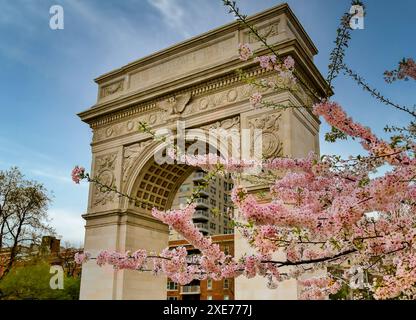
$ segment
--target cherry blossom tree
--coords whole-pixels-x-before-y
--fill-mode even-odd
[[[331,86],[334,79],[342,72],[382,103],[405,112],[410,117],[409,124],[403,127],[385,127],[388,139],[377,137],[371,129],[352,119],[338,103],[307,88],[317,102],[310,106],[277,104],[262,97],[260,90],[249,98],[254,108],[307,108],[333,128],[326,135],[326,141],[335,142],[339,139],[354,139],[361,144],[362,154],[345,158],[335,155],[318,156],[312,153],[305,158],[281,158],[259,160],[229,159],[213,154],[194,156],[182,154],[171,145],[169,154],[174,160],[207,170],[206,183],[218,174],[232,173],[235,184],[231,197],[239,216],[234,221],[235,229],[244,236],[257,253],[235,258],[225,254],[209,237],[205,237],[191,221],[195,208],[193,201],[199,192],[192,196],[186,209],[163,211],[152,209],[153,216],[173,228],[202,253],[188,258],[186,248],[166,249],[159,253],[142,251],[122,253],[104,250],[96,258],[87,253],[79,253],[76,258],[79,264],[94,258],[98,265],[112,264],[116,269],[127,269],[152,272],[156,275],[162,273],[183,286],[195,279],[220,279],[242,276],[250,278],[259,275],[265,278],[270,289],[277,288],[282,280],[296,278],[304,285],[302,299],[323,299],[347,286],[355,289],[356,275],[374,280],[362,284],[375,299],[413,298],[416,291],[416,143],[415,109],[394,103],[364,81],[362,77],[343,63],[351,32],[349,25],[350,12],[342,17],[335,44],[335,48],[331,54],[327,82]],[[240,60],[254,59],[260,67],[274,74],[275,80],[266,81],[251,79],[239,70],[245,81],[258,88],[294,90],[303,83],[296,73],[295,60],[289,56],[281,56],[247,21],[234,1],[223,0],[224,4],[240,23],[259,39],[269,51],[268,55],[256,56],[248,44],[239,44]],[[268,185],[271,201],[264,203],[258,194],[249,192],[242,186],[246,171],[254,168],[262,168],[255,178]],[[385,81],[416,80],[416,66],[413,59],[409,58],[400,62],[396,70],[384,72]],[[72,173],[73,180],[78,183],[83,179],[99,185],[104,192],[115,192],[137,202],[135,198],[104,185],[96,178],[86,173],[84,168],[76,167]],[[143,123],[141,129],[162,141],[147,124]],[[274,258],[276,252],[283,252],[286,258],[279,260]],[[325,276],[313,277],[314,271],[326,272]],[[363,3],[352,1],[356,6]]]

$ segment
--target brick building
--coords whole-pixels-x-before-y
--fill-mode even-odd
[[[229,278],[219,281],[215,281],[211,279],[203,280],[195,280],[186,286],[182,286],[169,280],[167,282],[167,300],[234,300],[234,279]],[[212,236],[213,243],[219,244],[222,251],[233,256],[234,256],[234,234],[229,234],[227,235],[216,235]],[[171,249],[179,246],[185,246],[189,254],[197,254],[199,252],[185,240],[172,240],[168,242]]]
[[[17,249],[17,254],[14,266],[23,266],[28,263],[31,263],[38,258],[45,258],[52,265],[61,265],[68,276],[79,276],[81,273],[81,266],[75,263],[74,258],[75,253],[82,250],[73,248],[64,248],[60,246],[60,239],[53,236],[43,236],[40,245],[33,244],[29,246],[19,246]],[[0,249],[0,276],[3,274],[5,267],[9,261],[11,252],[11,248],[8,247]]]

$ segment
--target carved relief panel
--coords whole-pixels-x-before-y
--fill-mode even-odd
[[[280,124],[282,116],[282,113],[275,113],[271,114],[265,114],[258,117],[252,118],[248,120],[249,128],[253,136],[253,144],[251,148],[251,153],[255,152],[254,151],[254,146],[262,142],[262,154],[265,159],[280,156],[282,152],[282,142],[279,135]]]
[[[220,148],[219,150],[222,155],[228,157],[234,157],[239,158],[241,151],[241,137],[240,120],[240,116],[236,116],[231,118],[220,120],[208,125],[201,127],[203,130],[216,136],[216,147]],[[210,139],[214,139],[214,137],[210,137]]]
[[[105,189],[101,185],[108,186],[112,188],[117,187],[117,180],[116,169],[117,159],[118,153],[116,152],[106,154],[104,155],[96,156],[95,161],[94,174],[94,178],[98,180],[100,184],[94,183],[92,185],[93,190],[92,193],[92,204],[95,206],[103,206],[114,201],[116,196],[114,192],[105,192]]]
[[[122,93],[125,88],[125,83],[124,79],[123,79],[115,81],[109,84],[107,84],[101,87],[99,93],[99,100],[104,99],[106,99],[113,95]]]
[[[282,156],[283,148],[283,137],[284,135],[281,129],[281,126],[284,120],[282,112],[275,110],[268,109],[264,113],[257,110],[242,114],[242,127],[247,130],[249,130],[250,138],[249,145],[245,144],[244,143],[243,148],[250,147],[250,155],[254,155],[254,147],[258,153],[260,143],[261,145],[261,156],[266,159],[274,157]]]

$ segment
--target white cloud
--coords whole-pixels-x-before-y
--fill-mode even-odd
[[[71,178],[70,175],[70,170],[67,171],[67,174],[58,173],[57,170],[52,167],[51,167],[47,170],[49,171],[38,169],[32,169],[29,171],[31,175],[35,176],[50,179],[59,182],[67,184],[74,185],[74,183]],[[84,188],[88,188],[90,184],[86,183],[81,183],[78,187]]]
[[[34,159],[42,161],[51,161],[54,159],[50,155],[37,151],[30,147],[25,144],[23,144],[16,140],[11,140],[0,136],[0,157],[5,155],[16,158],[26,158]]]
[[[57,234],[61,237],[62,244],[66,242],[70,242],[74,246],[79,247],[83,247],[84,237],[84,227],[85,221],[81,216],[82,212],[78,212],[62,208],[49,209],[49,217],[53,220],[49,223],[55,228]]]
[[[172,28],[176,29],[180,33],[185,37],[189,37],[189,34],[185,27],[184,20],[185,13],[182,7],[177,0],[148,0],[148,3],[155,8],[160,12],[163,18],[165,23]]]
[[[34,170],[31,170],[31,173],[36,176],[48,178],[58,181],[68,183],[73,183],[69,175],[67,176],[59,175],[55,174],[51,174],[51,173],[36,169],[32,169]]]

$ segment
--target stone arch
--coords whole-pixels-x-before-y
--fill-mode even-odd
[[[182,183],[195,169],[195,168],[182,164],[165,164],[159,165],[153,161],[149,161],[143,169],[137,179],[132,194],[142,203],[135,204],[138,210],[148,212],[154,207],[160,210],[166,210],[170,209],[174,197],[179,187]]]
[[[160,165],[155,162],[153,158],[154,154],[164,148],[164,144],[154,141],[148,144],[142,151],[142,155],[131,164],[130,175],[124,186],[123,191],[127,194],[135,197],[139,200],[150,202],[149,206],[144,204],[136,208],[126,199],[122,200],[124,209],[130,208],[149,213],[152,207],[162,210],[167,210],[171,208],[173,199],[180,186],[186,179],[196,168],[183,164],[164,164]],[[225,158],[229,157],[220,150],[226,151],[230,149],[239,149],[240,145],[235,143],[235,141],[226,141],[219,139],[216,146],[211,145],[208,137],[209,131],[207,128],[192,128],[195,129],[200,129],[201,135],[198,136],[198,141],[207,145],[213,150],[217,151],[220,156]],[[179,135],[174,135],[173,138],[177,139]],[[221,138],[219,135],[213,138]],[[231,142],[232,146],[228,146]]]
[[[193,169],[185,165],[171,164],[158,165],[153,159],[154,153],[163,148],[163,144],[153,141],[143,149],[142,154],[132,163],[129,176],[124,186],[123,191],[130,196],[149,202],[149,205],[139,206],[133,204],[128,199],[122,198],[122,206],[126,209],[138,210],[142,213],[150,214],[151,204],[156,208],[163,210],[169,209],[168,202],[172,198],[182,182],[183,182]]]
[[[189,168],[177,166],[157,168],[151,160],[159,144],[149,139],[149,135],[134,130],[140,122],[146,121],[154,128],[175,128],[175,120],[186,120],[188,128],[208,130],[212,127],[227,128],[234,126],[238,129],[262,129],[261,138],[268,157],[283,156],[302,157],[312,150],[319,153],[319,120],[308,111],[294,108],[281,111],[273,109],[253,108],[248,101],[253,90],[235,71],[242,68],[251,77],[268,81],[274,75],[262,69],[252,61],[240,61],[238,53],[238,42],[248,42],[259,55],[264,53],[262,46],[238,22],[234,22],[134,62],[97,78],[98,90],[97,103],[91,108],[79,114],[82,120],[90,125],[93,131],[92,148],[92,174],[108,176],[114,187],[133,196],[141,191],[140,197],[152,198],[153,204],[162,209],[167,209],[177,189],[189,173]],[[88,210],[84,217],[86,221],[85,234],[85,250],[95,254],[104,249],[113,249],[119,251],[135,250],[142,248],[159,253],[168,243],[168,227],[151,216],[147,210],[133,206],[127,201],[114,196],[102,198],[92,186],[89,195]],[[312,61],[318,51],[287,4],[283,4],[248,18],[250,23],[255,26],[282,55],[291,55],[295,61],[297,75],[304,84],[322,97],[331,96],[331,90]],[[166,278],[127,270],[115,272],[111,269],[100,268],[91,261],[83,266],[80,299],[166,299]],[[262,280],[241,278],[236,279],[236,299],[256,299],[297,298],[296,283],[280,287],[279,292],[268,290]],[[317,100],[301,85],[298,90],[264,91],[262,96],[277,103],[292,103],[296,105],[310,105]],[[235,233],[235,254],[239,256],[249,252],[248,244]],[[254,183],[248,186],[252,192],[265,187]],[[131,154],[139,149],[137,156]],[[244,148],[240,140],[238,147]],[[173,172],[173,176],[167,177],[169,172]]]

